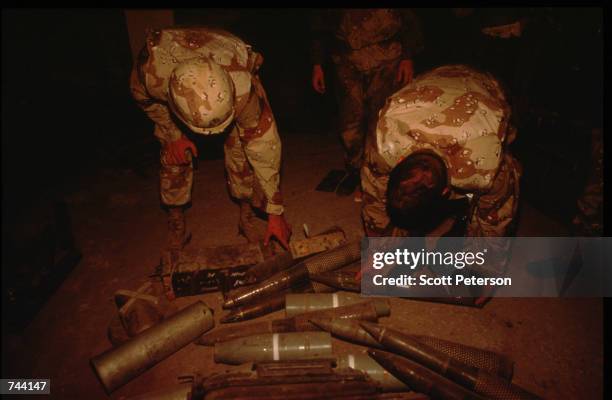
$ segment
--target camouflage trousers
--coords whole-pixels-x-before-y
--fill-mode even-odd
[[[577,202],[578,212],[572,222],[574,229],[576,235],[587,236],[599,236],[603,235],[603,195],[604,191],[603,186],[603,133],[602,129],[593,129],[591,143],[591,163],[588,180],[584,190]]]
[[[395,82],[399,59],[383,63],[382,65],[365,72],[360,70],[350,63],[345,61],[336,63],[336,68],[338,88],[337,93],[340,113],[339,120],[341,136],[346,153],[346,162],[347,166],[358,169],[362,166],[366,135],[374,135],[380,109],[384,106],[386,100],[398,87]]]
[[[473,195],[467,223],[466,235],[476,237],[496,237],[512,235],[515,226],[519,200],[521,168],[517,160],[511,154],[505,154],[491,188],[487,193]],[[362,215],[366,236],[406,236],[410,234],[392,225],[386,211],[386,190],[389,171],[385,171],[378,160],[374,151],[370,151],[361,172],[363,193]]]
[[[263,208],[265,204],[263,191],[257,183],[253,169],[249,163],[240,139],[238,129],[235,125],[227,137],[224,146],[226,175],[228,188],[231,196],[239,200],[246,200],[256,208]],[[180,206],[189,203],[191,199],[193,184],[193,163],[178,166],[165,164],[163,154],[161,158],[160,181],[160,191],[162,203],[168,206]]]

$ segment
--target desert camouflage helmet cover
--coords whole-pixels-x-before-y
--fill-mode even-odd
[[[220,66],[209,58],[199,57],[180,63],[173,71],[170,77],[169,88],[169,104],[175,115],[193,131],[202,134],[214,134],[222,132],[232,122],[234,115],[234,86],[229,74]]]

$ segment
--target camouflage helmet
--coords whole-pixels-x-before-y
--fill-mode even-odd
[[[193,131],[202,134],[214,134],[222,132],[232,122],[234,115],[234,86],[229,74],[220,66],[209,58],[202,57],[186,61],[178,65],[173,71],[170,77],[168,102],[175,115]]]

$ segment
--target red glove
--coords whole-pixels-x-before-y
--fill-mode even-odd
[[[169,165],[184,165],[189,164],[191,158],[187,154],[188,151],[190,151],[192,156],[198,157],[197,149],[193,142],[189,140],[186,136],[182,135],[179,139],[175,141],[167,143],[163,151],[164,164]]]
[[[288,241],[291,235],[291,228],[286,222],[283,215],[278,215],[268,214],[268,224],[266,234],[265,233],[264,245],[268,246],[271,237],[275,237],[283,246],[285,249],[289,249]]]
[[[396,82],[401,84],[403,87],[412,81],[414,72],[413,68],[413,64],[412,60],[407,59],[406,60],[402,60],[399,64],[396,78]]]

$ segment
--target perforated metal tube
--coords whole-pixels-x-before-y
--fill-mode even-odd
[[[512,380],[514,363],[508,357],[494,352],[473,347],[429,336],[415,335],[414,338],[418,341],[440,351],[457,360],[466,364],[485,370],[508,380]]]

